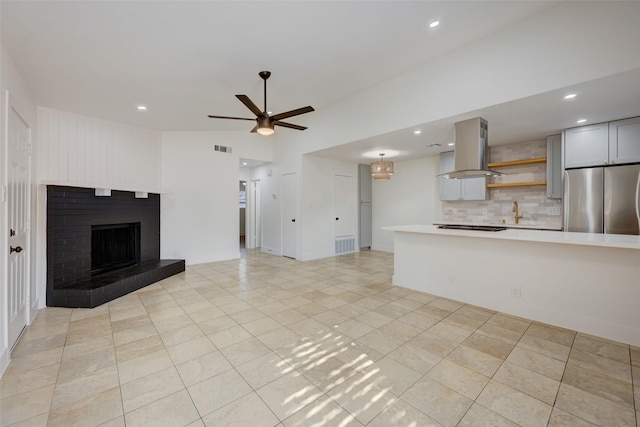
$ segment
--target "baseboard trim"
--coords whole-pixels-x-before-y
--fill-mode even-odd
[[[371,248],[371,250],[375,250],[380,251],[392,253],[394,252],[394,250],[393,246],[381,245],[372,245]]]
[[[0,377],[3,377],[2,376],[9,365],[10,360],[10,356],[9,349],[5,348],[0,356]]]

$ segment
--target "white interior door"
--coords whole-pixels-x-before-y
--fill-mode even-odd
[[[248,231],[246,245],[247,248],[257,248],[261,247],[262,226],[261,228],[262,221],[261,210],[262,205],[261,186],[261,180],[255,180],[250,182],[249,187],[249,191],[247,199],[247,209],[249,213],[248,224]]]
[[[297,211],[297,178],[295,173],[291,173],[282,175],[281,180],[282,225],[282,255],[291,258],[296,258],[297,244],[297,225],[296,221]]]
[[[8,205],[9,245],[8,274],[9,348],[13,347],[27,323],[28,315],[28,301],[30,252],[28,245],[30,238],[30,183],[31,155],[30,128],[10,103],[8,110],[7,130],[8,134]]]
[[[335,237],[348,236],[354,236],[356,227],[356,191],[354,183],[354,176],[334,175],[334,201],[335,225],[334,229],[335,233]]]

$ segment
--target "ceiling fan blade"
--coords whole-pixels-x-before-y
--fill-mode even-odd
[[[222,116],[212,115],[208,115],[209,118],[225,119],[244,120],[254,121],[257,119],[253,118],[242,118],[236,117]]]
[[[290,128],[298,130],[304,130],[308,128],[306,127],[289,123],[285,122],[277,121],[278,120],[274,121],[274,125]]]
[[[286,112],[277,114],[270,117],[274,120],[278,120],[287,118],[306,113],[310,112],[315,111],[313,107],[309,106],[308,106]]]
[[[237,98],[258,117],[262,116],[264,113],[250,100],[248,96],[244,95],[236,95]]]
[[[249,132],[253,133],[257,133],[258,125],[257,125]]]

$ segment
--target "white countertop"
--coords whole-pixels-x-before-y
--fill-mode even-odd
[[[382,230],[411,233],[457,236],[466,237],[538,242],[543,243],[568,244],[578,245],[633,249],[640,249],[640,236],[636,235],[624,235],[593,233],[585,233],[523,229],[510,229],[494,232],[466,230],[442,229],[438,228],[437,225],[404,225],[402,226],[388,226],[382,227]]]

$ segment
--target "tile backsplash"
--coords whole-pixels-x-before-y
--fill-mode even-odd
[[[443,221],[480,224],[493,224],[500,223],[504,220],[506,224],[514,224],[513,201],[518,202],[520,212],[524,217],[520,219],[519,224],[539,227],[558,228],[562,227],[562,199],[548,199],[545,186],[527,186],[521,187],[489,188],[489,199],[485,201],[442,201],[442,217]],[[489,162],[497,162],[542,157],[546,157],[546,140],[490,147],[489,152]],[[496,169],[507,174],[503,177],[491,178],[494,183],[505,182],[542,181],[546,180],[546,163],[530,164]]]

